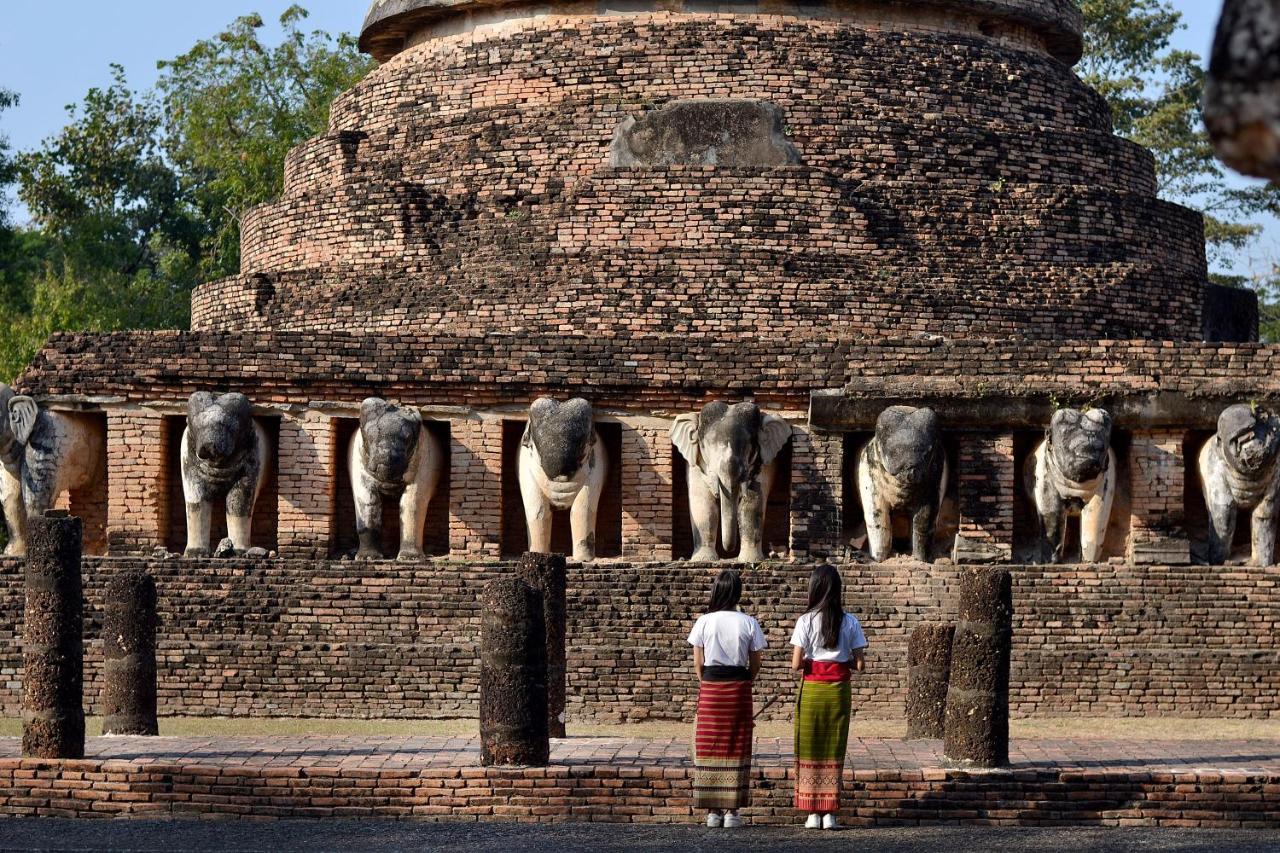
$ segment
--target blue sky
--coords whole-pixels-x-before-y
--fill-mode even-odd
[[[133,87],[146,88],[155,80],[157,61],[174,57],[198,41],[219,31],[235,17],[257,11],[273,23],[294,0],[224,0],[214,3],[191,0],[56,0],[50,3],[10,0],[0,23],[0,87],[17,91],[23,100],[18,108],[5,113],[0,126],[17,149],[33,148],[61,127],[65,119],[64,105],[79,101],[90,87],[108,84],[110,63],[123,64]],[[1173,5],[1182,11],[1187,27],[1176,39],[1177,46],[1207,56],[1219,8],[1219,0],[1174,0]],[[310,27],[334,32],[358,30],[368,5],[364,0],[300,0],[311,12]],[[1255,262],[1280,253],[1280,223],[1270,221],[1266,235],[1252,254]],[[1237,270],[1245,273],[1250,259],[1243,259]]]

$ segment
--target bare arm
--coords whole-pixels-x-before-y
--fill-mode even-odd
[[[704,650],[700,647],[694,647],[694,666],[696,675],[699,680],[702,680],[704,664]]]
[[[803,672],[804,668],[804,658],[803,649],[798,646],[792,646],[793,652],[791,662],[791,667],[793,671],[799,672]]]
[[[751,651],[749,657],[749,672],[751,680],[755,679],[761,667],[762,661],[762,653],[759,651]]]
[[[857,672],[863,672],[865,669],[865,649],[858,649],[851,652],[851,659],[852,669]]]

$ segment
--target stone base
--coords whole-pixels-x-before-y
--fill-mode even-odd
[[[1175,535],[1130,542],[1128,558],[1134,565],[1164,565],[1169,566],[1188,565],[1192,564],[1190,541],[1184,537]]]
[[[692,774],[685,740],[577,738],[553,743],[552,766],[540,768],[480,768],[478,739],[291,737],[283,738],[112,738],[90,740],[90,759],[64,762],[0,757],[0,816],[192,818],[307,818],[352,817],[464,821],[695,823],[703,816],[692,809]],[[1084,740],[1024,741],[1013,746],[1013,768],[990,771],[950,769],[938,758],[938,742],[852,739],[839,818],[847,826],[935,824],[1122,826],[1182,826],[1280,828],[1280,743],[1260,741],[1143,743],[1140,751]],[[799,819],[792,806],[794,778],[789,743],[763,737],[757,741],[752,783],[753,805],[741,813],[752,824],[794,824]],[[17,755],[17,742],[0,740],[0,755]]]
[[[1011,544],[968,539],[962,536],[957,536],[954,546],[952,558],[956,564],[965,565],[999,564],[1011,562],[1012,557],[1012,548]]]

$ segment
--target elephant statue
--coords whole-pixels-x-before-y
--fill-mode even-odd
[[[573,544],[573,560],[583,562],[595,559],[595,532],[598,506],[605,484],[608,466],[607,449],[594,426],[592,406],[581,398],[563,403],[544,397],[534,402],[530,409],[528,423],[521,441],[518,466],[519,482],[528,530],[530,552],[550,553],[553,509],[569,509]]]
[[[1067,518],[1079,514],[1082,559],[1091,564],[1101,558],[1116,488],[1116,458],[1111,446],[1112,417],[1103,409],[1077,410],[1063,407],[1054,413],[1044,438],[1027,461],[1024,473],[1024,485],[1035,506],[1039,522],[1038,561],[1064,562]]]
[[[1208,561],[1212,565],[1222,565],[1229,558],[1239,510],[1252,511],[1252,563],[1259,566],[1275,565],[1278,494],[1280,490],[1280,466],[1276,463],[1280,454],[1280,419],[1269,411],[1242,404],[1229,407],[1220,415],[1217,432],[1199,453],[1198,468],[1209,517]]]
[[[359,548],[356,559],[380,559],[384,498],[399,496],[400,540],[398,559],[408,561],[423,558],[423,529],[429,504],[437,486],[443,466],[444,452],[438,439],[427,430],[417,409],[399,407],[377,397],[363,400],[360,412],[360,426],[350,440],[348,460],[354,500]]]
[[[1246,174],[1280,181],[1280,87],[1280,6],[1273,0],[1226,0],[1213,43],[1203,97],[1205,124],[1219,157],[1230,166]]]
[[[252,418],[252,404],[243,394],[230,393],[219,396],[206,392],[196,392],[189,398],[188,421],[181,440],[181,473],[186,510],[187,534],[186,557],[209,557],[212,502],[225,497],[228,535],[237,554],[242,554],[250,548],[252,513],[270,461],[270,446],[266,431]]]
[[[764,560],[763,526],[767,499],[775,474],[774,459],[791,438],[792,428],[783,418],[762,413],[755,403],[745,402],[732,405],[719,401],[706,404],[700,412],[677,416],[670,430],[671,440],[688,464],[687,482],[694,550],[691,560],[702,562],[719,560],[717,540],[726,553],[737,552],[737,562],[752,563]]]
[[[102,482],[106,474],[105,435],[76,416],[41,409],[32,397],[15,394],[7,385],[0,385],[0,460],[3,464],[0,473],[0,495],[9,532],[6,554],[20,556],[26,553],[27,519],[51,510],[63,493],[92,487]]]
[[[906,406],[893,406],[884,410],[877,419],[874,437],[863,446],[857,457],[857,482],[867,529],[868,545],[872,558],[879,563],[892,555],[894,514],[905,513],[911,517],[912,556],[922,562],[930,562],[935,528],[948,480],[948,465],[936,413],[932,409]]]

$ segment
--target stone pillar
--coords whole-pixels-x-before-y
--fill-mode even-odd
[[[169,487],[166,453],[179,453],[179,447],[168,448],[164,416],[144,409],[108,412],[108,489],[107,524],[108,551],[115,554],[146,553],[165,544]]]
[[[541,593],[519,579],[511,577],[490,581],[482,595],[479,726],[482,746],[482,766],[511,765],[544,766],[549,762],[549,744],[547,698],[547,651]]]
[[[144,570],[130,570],[116,573],[107,584],[102,634],[103,638],[104,676],[102,693],[103,733],[110,735],[158,735],[156,641],[157,619],[157,599],[155,582]]]
[[[478,419],[456,419],[451,421],[450,536],[450,556],[456,558],[499,558],[501,549],[502,505],[502,420],[482,420]]]
[[[945,710],[951,667],[951,657],[955,625],[923,625],[914,630],[909,638],[908,657],[908,692],[906,704],[907,739],[940,739],[944,737]]]
[[[949,488],[957,495],[959,511],[959,525],[953,556],[956,563],[982,563],[1007,562],[1012,558],[1014,505],[1016,482],[1013,435],[999,433],[967,433],[960,435],[958,469],[952,473]]]
[[[1128,559],[1135,564],[1185,565],[1190,563],[1190,543],[1185,526],[1185,479],[1188,470],[1184,446],[1186,438],[1185,432],[1180,430],[1146,430],[1133,433],[1130,450],[1131,490],[1131,511]]]
[[[281,417],[278,452],[278,551],[282,557],[318,559],[326,559],[331,551],[334,524],[337,451],[333,419],[317,412],[305,411],[300,413],[288,413]]]
[[[944,755],[948,758],[984,767],[995,767],[1008,765],[1008,699],[1012,627],[1012,580],[1009,572],[1001,569],[976,567],[961,571],[960,610],[952,647],[950,680],[946,699]]]
[[[794,428],[792,439],[791,554],[794,559],[839,559],[844,549],[841,541],[843,502],[843,468],[844,437],[842,433],[816,432],[803,428]]]
[[[83,528],[81,520],[59,513],[28,519],[28,552],[25,574],[25,608],[23,632],[23,757],[54,759],[76,759],[85,757],[85,723],[83,707],[83,597],[81,568]]]
[[[673,448],[669,435],[669,425],[656,422],[652,424],[622,424],[622,453],[624,462],[621,481],[623,558],[632,561],[670,561],[672,557],[672,480]]]
[[[516,578],[540,592],[542,596],[546,643],[548,726],[550,737],[565,738],[566,680],[567,667],[566,646],[567,614],[567,562],[563,555],[525,553],[519,560],[516,571]]]

